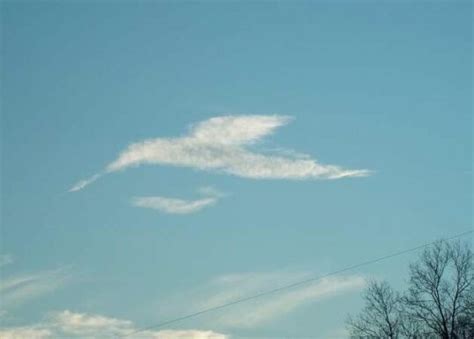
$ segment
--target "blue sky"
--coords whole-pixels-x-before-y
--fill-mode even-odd
[[[4,334],[56,336],[121,334],[197,310],[450,235],[472,228],[472,3],[468,1],[292,2],[9,2],[2,2],[1,255],[1,326]],[[281,294],[180,322],[144,335],[162,338],[194,335],[232,337],[284,336],[343,337],[345,314],[359,310],[364,279],[378,277],[402,288],[410,254]],[[82,181],[96,175],[98,179],[86,186]]]

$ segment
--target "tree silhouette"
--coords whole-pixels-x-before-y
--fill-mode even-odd
[[[451,244],[444,242],[439,242],[424,251],[419,261],[410,266],[410,275],[409,288],[404,300],[409,315],[415,319],[422,322],[436,334],[443,339],[456,338],[462,338],[466,330],[463,318],[467,319],[469,324],[469,303],[471,298],[469,292],[473,281],[472,252],[466,244],[462,245],[458,242]]]
[[[348,322],[353,336],[361,337],[394,338],[398,338],[401,328],[401,320],[400,313],[401,299],[396,291],[394,291],[387,282],[370,281],[366,290],[363,295],[365,306],[362,312],[355,318],[349,317]]]
[[[394,338],[436,338],[449,339],[474,338],[474,284],[473,255],[468,243],[440,241],[424,250],[417,261],[411,264],[407,291],[401,296],[390,287],[388,283],[370,281],[364,295],[365,307],[355,318],[349,317],[347,323],[348,328],[352,337]]]

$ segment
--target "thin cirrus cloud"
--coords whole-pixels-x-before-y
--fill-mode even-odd
[[[285,290],[257,299],[234,305],[228,308],[222,308],[218,313],[210,315],[208,319],[203,318],[204,323],[208,323],[225,329],[248,328],[260,327],[277,320],[302,307],[319,302],[322,300],[358,291],[365,287],[365,280],[362,276],[354,275],[335,277],[328,277],[312,283]],[[219,276],[200,287],[176,297],[169,305],[179,305],[176,307],[159,310],[164,316],[170,317],[188,313],[191,308],[193,312],[216,307],[229,303],[269,290],[307,279],[312,275],[308,272],[257,272],[253,273],[242,273]]]
[[[218,172],[253,179],[337,179],[345,177],[361,177],[369,175],[371,171],[364,169],[345,169],[339,166],[322,164],[306,155],[298,155],[286,152],[275,152],[271,154],[253,151],[250,147],[272,133],[278,128],[289,123],[292,119],[288,116],[268,115],[230,115],[210,118],[192,126],[187,134],[181,137],[149,139],[129,145],[116,159],[107,165],[105,169],[89,178],[80,181],[70,188],[70,192],[78,191],[100,178],[102,175],[145,164],[176,166],[193,168],[201,170]]]
[[[163,213],[170,214],[188,214],[197,212],[207,207],[215,205],[217,201],[225,195],[211,187],[202,187],[199,191],[203,197],[195,200],[186,200],[174,198],[158,196],[142,197],[134,197],[132,200],[132,204],[137,207],[147,208],[157,210]]]
[[[121,337],[137,331],[137,329],[132,321],[114,318],[96,314],[80,313],[67,310],[60,312],[51,312],[42,323],[35,324],[27,326],[0,328],[0,337],[5,339],[22,338],[68,338],[72,337],[85,338],[104,338]],[[175,339],[179,338],[214,339],[228,339],[227,335],[209,330],[186,329],[184,330],[165,330],[153,331],[149,330],[143,331],[131,338]]]
[[[43,296],[44,295],[49,294],[62,287],[71,279],[71,274],[68,269],[60,268],[60,269],[44,271],[28,274],[12,276],[0,281],[0,293],[2,300],[1,306],[3,311],[15,307],[19,306],[29,301]]]
[[[338,277],[328,277],[314,283],[280,292],[263,298],[236,305],[222,310],[217,314],[213,313],[208,320],[201,315],[200,324],[210,323],[202,329],[203,324],[199,328],[183,329],[143,330],[135,325],[132,321],[96,314],[73,312],[69,310],[48,313],[42,322],[20,326],[8,326],[4,323],[0,329],[0,337],[5,339],[20,338],[47,338],[80,337],[94,338],[117,337],[129,335],[134,338],[177,339],[177,338],[226,339],[231,337],[224,332],[239,328],[255,328],[276,320],[306,305],[316,303],[321,300],[360,290],[365,286],[365,280],[360,276],[353,275]],[[183,309],[188,313],[190,309],[205,309],[214,307],[275,287],[277,280],[280,286],[296,280],[307,279],[310,273],[273,272],[261,273],[243,273],[219,276],[198,289],[180,295]],[[212,330],[208,328],[216,328],[220,330]],[[172,305],[180,300],[176,299]]]

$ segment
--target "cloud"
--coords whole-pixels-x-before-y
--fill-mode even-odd
[[[365,280],[362,276],[352,275],[340,277],[328,277],[311,283],[280,291],[276,293],[221,309],[209,316],[210,323],[223,328],[252,328],[272,322],[302,307],[325,299],[360,290],[365,286]],[[212,308],[244,298],[296,282],[307,279],[312,276],[307,272],[269,272],[265,273],[250,273],[226,275],[218,277],[190,293],[185,295],[185,300],[175,300],[174,303],[180,303],[187,306],[182,308],[181,313],[189,313],[189,307],[194,311]],[[180,310],[173,310],[174,314]]]
[[[247,304],[242,304],[226,313],[222,314],[219,320],[221,323],[231,327],[252,327],[272,321],[292,312],[302,306],[317,302],[325,298],[333,297],[347,292],[360,290],[365,285],[364,278],[357,276],[349,276],[338,278],[326,278],[311,284],[293,289],[286,290],[263,298]],[[249,286],[246,291],[247,295],[257,293],[262,290],[266,290],[265,286],[275,285],[271,283],[271,275],[266,276],[268,277],[263,276],[261,286]],[[219,297],[223,301],[227,302],[231,301],[228,291],[229,288],[237,288],[241,284],[228,283]]]
[[[0,329],[0,338],[68,338],[72,337],[103,338],[122,336],[126,335],[130,338],[169,339],[186,338],[215,339],[228,339],[227,335],[208,330],[199,330],[195,329],[185,330],[163,330],[153,331],[149,330],[137,332],[138,328],[130,321],[95,314],[79,313],[67,310],[60,312],[56,312],[50,313],[43,323],[30,326],[6,328]]]
[[[36,326],[26,326],[24,327],[0,328],[0,337],[3,339],[19,339],[26,338],[35,339],[52,338],[52,333],[49,329]]]
[[[216,204],[225,194],[210,186],[202,187],[197,191],[205,197],[195,200],[187,200],[164,197],[136,197],[132,199],[132,204],[137,207],[150,208],[164,213],[173,214],[188,214],[197,212],[205,208]]]
[[[82,189],[88,185],[92,183],[101,177],[101,174],[96,174],[91,177],[87,179],[81,180],[72,186],[69,190],[69,192],[73,192],[78,191]]]
[[[241,313],[236,310],[232,314],[224,315],[221,320],[229,325],[236,327],[250,327],[268,322],[268,321],[279,318],[305,305],[319,301],[325,298],[333,297],[345,293],[361,289],[364,285],[364,280],[359,277],[348,277],[344,278],[327,278],[305,287],[301,287],[295,290],[288,291],[267,299],[260,303],[256,302],[250,310],[247,306],[245,313]],[[236,316],[239,312],[243,316]]]
[[[54,313],[50,316],[49,325],[55,332],[59,332],[65,335],[73,335],[82,337],[86,336],[90,338],[100,338],[114,336],[122,336],[134,333],[131,337],[164,339],[185,338],[209,338],[222,339],[229,338],[225,335],[211,331],[203,331],[194,329],[188,330],[165,330],[153,331],[149,330],[137,332],[138,328],[134,326],[133,321],[107,317],[102,315],[82,313],[77,313],[66,310],[65,311]]]
[[[58,270],[43,271],[35,273],[10,277],[0,281],[0,294],[2,298],[2,309],[6,309],[18,306],[28,301],[42,296],[51,293],[61,287],[70,279],[70,275],[68,271],[64,269],[56,269]]]
[[[185,339],[183,338],[204,339],[225,339],[230,338],[229,336],[221,333],[217,333],[212,331],[190,330],[164,330],[162,331],[156,332],[156,339],[176,339],[180,338]]]
[[[155,209],[165,213],[172,214],[187,214],[196,212],[204,208],[216,204],[216,198],[209,198],[194,200],[185,200],[172,198],[160,197],[137,197],[132,200],[133,205],[140,207]]]
[[[199,193],[206,197],[195,200],[185,200],[181,199],[157,196],[147,197],[136,197],[132,199],[132,203],[134,206],[154,209],[167,214],[188,214],[197,212],[205,208],[216,204],[220,198],[225,195],[212,187],[204,187],[199,189]]]
[[[134,143],[120,153],[117,159],[107,165],[104,171],[95,175],[88,179],[79,181],[69,191],[78,191],[99,178],[103,174],[110,173],[145,164],[164,165],[186,167],[228,174],[251,179],[336,179],[346,177],[360,177],[369,175],[370,171],[364,169],[360,170],[347,170],[338,166],[321,164],[307,155],[303,155],[290,152],[259,153],[252,150],[251,146],[272,133],[278,128],[287,124],[292,119],[286,116],[268,115],[249,115],[235,116],[230,115],[211,118],[193,125],[186,136],[175,138],[156,138]]]
[[[354,275],[338,277],[330,277],[259,298],[225,308],[211,314],[201,316],[199,320],[200,327],[221,329],[254,328],[275,321],[288,314],[307,305],[313,304],[325,299],[359,290],[364,287],[365,281],[362,277]],[[58,312],[49,312],[40,323],[15,327],[6,327],[0,328],[0,338],[69,338],[74,337],[101,338],[126,336],[132,338],[174,339],[179,338],[228,339],[229,335],[222,333],[227,331],[202,330],[198,328],[184,329],[141,330],[132,321],[96,314],[74,312],[69,310],[65,310]],[[260,273],[241,273],[218,276],[202,286],[187,292],[180,293],[180,298],[162,304],[173,305],[180,302],[182,309],[177,311],[182,315],[205,309],[214,307],[298,281],[308,279],[311,275],[307,272],[274,272]],[[21,281],[13,281],[9,287],[18,285]],[[169,309],[167,318],[174,318],[169,316]]]
[[[101,333],[118,335],[126,333],[132,329],[132,322],[127,320],[123,320],[107,317],[100,315],[92,315],[81,313],[76,313],[66,310],[55,314],[51,318],[52,322],[63,332],[78,335],[97,335]]]
[[[2,267],[10,264],[13,263],[13,257],[9,254],[2,254],[4,255],[0,255],[0,267]]]

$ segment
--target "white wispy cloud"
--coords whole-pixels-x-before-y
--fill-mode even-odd
[[[267,298],[262,302],[253,303],[252,307],[246,306],[223,316],[220,321],[234,327],[250,327],[265,323],[272,320],[277,319],[305,305],[317,302],[323,299],[332,297],[352,291],[360,290],[364,285],[364,280],[360,277],[346,277],[342,278],[327,278],[310,285],[285,292],[272,297]]]
[[[145,164],[168,165],[186,167],[229,174],[245,178],[260,179],[336,179],[346,177],[358,177],[370,175],[370,171],[364,169],[354,170],[345,169],[338,166],[321,164],[311,157],[291,152],[281,152],[277,151],[270,154],[253,151],[251,146],[274,132],[277,128],[287,124],[292,119],[286,116],[270,115],[247,115],[237,116],[230,115],[211,118],[191,126],[187,135],[176,138],[155,138],[131,144],[112,162],[101,172],[88,179],[79,181],[69,191],[78,191],[99,178],[101,175]]]
[[[225,339],[229,338],[227,335],[209,330],[188,329],[182,330],[159,330],[157,331],[147,330],[135,333],[138,329],[132,321],[114,318],[96,314],[79,313],[66,310],[61,312],[52,312],[46,318],[44,322],[29,326],[5,328],[0,329],[0,337],[3,338],[65,338],[77,337],[82,338],[107,338],[127,335],[131,338],[168,339],[188,338],[207,339]]]
[[[224,333],[228,330],[239,328],[254,328],[275,321],[300,308],[324,299],[360,290],[364,287],[365,279],[359,276],[352,275],[339,277],[329,277],[312,283],[299,286],[260,298],[232,306],[213,313],[208,318],[201,316],[199,321],[200,327],[222,329],[217,331],[197,328],[185,329],[141,330],[132,321],[96,314],[74,312],[69,310],[58,312],[51,312],[39,323],[17,327],[5,327],[5,322],[0,330],[0,338],[47,338],[78,337],[97,338],[114,337],[128,335],[132,338],[174,339],[179,338],[226,339],[230,336]],[[224,275],[215,278],[199,288],[181,294],[182,310],[177,311],[183,314],[214,307],[311,277],[308,272],[269,272],[267,273],[243,273]],[[31,279],[26,279],[11,280],[6,288],[13,288]],[[174,300],[172,304],[179,302],[179,298]]]
[[[216,204],[220,198],[221,198],[225,195],[212,187],[203,187],[198,190],[198,192],[205,197],[194,200],[186,200],[174,198],[158,196],[142,197],[135,197],[131,200],[133,205],[139,207],[155,209],[164,213],[173,214],[188,214],[197,212],[205,208]]]
[[[134,206],[155,209],[165,213],[172,214],[187,214],[196,212],[204,208],[216,204],[216,198],[209,198],[194,200],[185,200],[173,198],[159,197],[136,197],[131,200]]]
[[[277,320],[303,306],[318,302],[324,299],[360,290],[365,286],[365,278],[355,275],[350,276],[330,277],[265,296],[263,297],[222,309],[217,313],[213,313],[211,319],[212,324],[218,325],[222,328],[253,328]],[[194,311],[216,307],[243,298],[309,278],[311,274],[307,272],[268,272],[266,273],[249,273],[225,275],[215,278],[203,286],[187,294],[174,300],[174,304],[186,305],[187,313],[191,307]],[[175,309],[171,311],[177,315],[181,310]],[[168,309],[161,312],[170,312]]]
[[[72,186],[69,190],[69,192],[73,192],[78,191],[82,189],[88,185],[92,183],[101,177],[102,174],[95,174],[89,178],[82,180],[81,180]]]
[[[63,286],[71,277],[70,272],[66,269],[62,268],[55,270],[43,271],[30,274],[20,275],[9,277],[0,281],[0,293],[2,301],[1,305],[3,310],[20,305],[28,301],[50,293]]]

